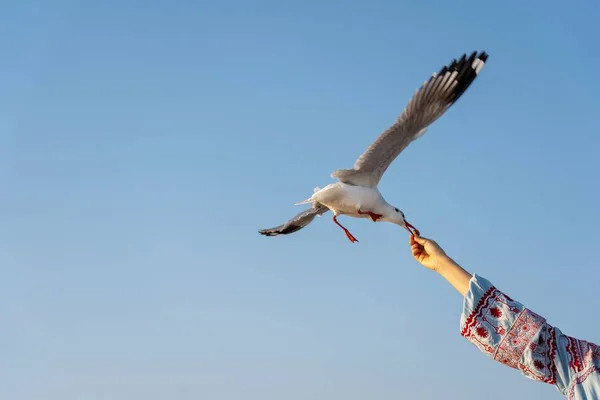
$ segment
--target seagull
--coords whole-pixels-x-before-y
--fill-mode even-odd
[[[260,234],[267,236],[287,235],[296,232],[311,223],[316,216],[320,216],[330,210],[333,212],[333,222],[341,228],[351,242],[359,242],[349,230],[338,222],[337,217],[341,215],[357,218],[369,218],[374,222],[390,222],[401,226],[413,234],[419,235],[419,231],[405,219],[405,215],[400,209],[389,204],[379,191],[378,185],[384,173],[397,156],[413,141],[423,135],[431,124],[444,114],[461,96],[469,87],[484,67],[488,54],[484,51],[471,53],[468,57],[465,53],[458,61],[455,59],[435,73],[417,89],[404,110],[392,126],[383,132],[356,161],[352,169],[343,169],[333,172],[330,177],[339,180],[322,188],[316,187],[311,197],[294,205],[311,204],[311,208],[302,211],[285,223],[276,227],[259,230]]]

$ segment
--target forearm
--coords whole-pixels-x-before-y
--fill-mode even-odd
[[[469,283],[472,277],[470,273],[464,269],[453,260],[449,256],[441,262],[441,264],[437,270],[437,272],[444,278],[463,296],[466,294],[469,288]]]

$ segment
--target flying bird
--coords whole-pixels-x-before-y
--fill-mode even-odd
[[[320,216],[330,210],[334,213],[333,220],[345,233],[350,242],[358,242],[349,230],[339,223],[337,217],[343,215],[358,218],[369,218],[375,222],[390,222],[401,226],[413,234],[419,234],[418,230],[406,220],[405,215],[400,209],[388,203],[378,189],[378,184],[387,169],[393,161],[410,143],[424,134],[430,125],[440,117],[455,103],[474,81],[483,68],[488,57],[486,52],[472,52],[468,58],[465,53],[458,61],[455,59],[432,76],[416,91],[395,123],[381,134],[356,161],[353,168],[337,170],[330,175],[339,181],[321,188],[316,187],[311,197],[294,205],[312,204],[311,208],[304,210],[282,225],[273,228],[258,230],[261,235],[269,236],[284,235],[294,233],[311,223],[316,216]]]

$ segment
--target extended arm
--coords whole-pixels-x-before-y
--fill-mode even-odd
[[[477,275],[471,275],[450,258],[435,241],[419,237],[411,237],[411,249],[415,258],[426,267],[439,273],[460,293],[464,296],[460,327],[462,336],[468,340],[482,352],[492,359],[519,371],[530,379],[552,384],[569,399],[600,399],[600,346],[565,335],[558,328],[547,323],[546,319],[532,311],[502,292],[485,279]]]

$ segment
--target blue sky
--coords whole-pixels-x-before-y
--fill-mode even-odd
[[[293,204],[309,196],[314,186],[328,184],[332,170],[349,167],[368,144],[397,117],[416,88],[442,65],[465,52],[485,49],[491,56],[479,79],[450,111],[397,159],[381,181],[380,189],[424,235],[432,237],[469,270],[487,278],[570,335],[600,342],[597,306],[600,204],[597,124],[600,86],[597,76],[600,5],[593,1],[503,1],[326,2],[60,1],[50,3],[26,1],[4,3],[0,17],[0,265],[0,391],[6,399],[87,400],[207,400],[453,398],[480,399],[487,387],[486,399],[561,399],[555,388],[525,379],[517,372],[489,360],[459,336],[460,296],[437,276],[418,265],[409,254],[407,232],[393,225],[340,218],[361,242],[353,246],[327,216],[289,237],[264,238],[256,230],[278,224],[299,211]]]

